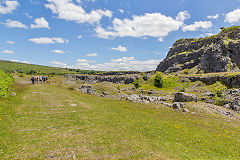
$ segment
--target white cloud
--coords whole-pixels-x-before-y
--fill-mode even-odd
[[[30,62],[26,61],[22,61],[15,59],[9,61],[14,62],[23,63],[30,64]]]
[[[8,19],[5,21],[7,22],[1,23],[10,28],[22,28],[27,29],[28,27],[24,24],[23,24],[19,21],[15,21]]]
[[[82,35],[78,35],[78,37],[76,38],[81,39],[82,37]]]
[[[67,64],[63,62],[53,61],[49,62],[55,66],[57,66],[60,67],[58,66],[63,67],[67,67]]]
[[[127,48],[120,45],[116,48],[112,48],[110,49],[122,52],[127,52]]]
[[[6,41],[6,43],[11,44],[15,44],[15,41]]]
[[[28,40],[37,44],[51,44],[58,43],[63,44],[64,43],[68,43],[68,40],[62,38],[52,37],[54,38],[46,37],[38,37],[40,38],[36,38],[28,39]]]
[[[230,12],[225,15],[225,22],[233,24],[234,23],[240,22],[240,9],[236,9],[236,10]]]
[[[213,26],[212,22],[210,21],[197,21],[192,24],[190,25],[184,25],[182,28],[183,32],[190,31],[195,31],[199,29],[207,29]]]
[[[36,18],[34,21],[35,24],[31,24],[31,28],[33,29],[40,28],[46,28],[50,29],[48,22],[46,21],[44,17],[39,17],[41,18]]]
[[[30,19],[34,18],[32,17],[34,16],[31,16],[27,13],[23,14],[26,16]]]
[[[209,19],[217,19],[219,16],[219,14],[215,14],[217,15],[210,15],[206,17]]]
[[[121,13],[124,13],[124,10],[120,9],[117,10]]]
[[[65,52],[61,50],[52,50],[52,52],[60,54],[64,54]]]
[[[95,62],[95,61],[84,59],[78,59],[77,62],[80,63],[90,63]]]
[[[213,36],[215,34],[211,33],[204,33],[206,34],[201,34],[200,37],[207,37],[205,36],[209,37],[207,36]]]
[[[90,53],[85,56],[91,57],[95,57],[98,56],[98,53]]]
[[[19,62],[19,60],[13,59],[14,60],[9,60],[12,62]]]
[[[89,70],[93,70],[114,71],[127,70],[144,71],[148,71],[155,70],[157,65],[158,65],[161,60],[153,59],[152,60],[140,61],[137,60],[133,57],[123,57],[119,59],[113,59],[109,62],[97,64],[90,64],[86,61],[80,60],[82,61],[78,61],[76,65],[72,66],[67,66],[70,68],[76,68]]]
[[[179,12],[176,18],[177,21],[185,21],[185,20],[190,18],[191,17],[189,12],[185,10],[186,11]]]
[[[5,0],[5,1],[0,2],[0,14],[6,14],[11,13],[19,6],[21,5],[18,3],[18,1]]]
[[[58,15],[58,18],[70,21],[73,21],[77,23],[99,23],[103,16],[110,17],[112,17],[112,12],[108,10],[100,10],[102,9],[93,10],[89,13],[86,13],[84,9],[79,5],[74,4],[71,0],[47,0],[49,3],[44,6],[49,9],[53,12],[53,13]]]
[[[14,51],[10,50],[4,50],[0,53],[9,54],[14,54]]]
[[[31,64],[29,63],[31,62],[25,61],[21,61],[21,63]]]
[[[100,26],[99,26],[95,29],[97,36],[98,37],[107,39],[111,37],[148,37],[146,36],[160,38],[161,40],[166,36],[167,36],[169,32],[176,31],[183,25],[183,20],[184,20],[189,17],[189,15],[187,11],[183,11],[185,12],[180,12],[178,16],[176,18],[178,19],[175,19],[171,17],[163,15],[160,13],[147,13],[141,16],[135,16],[134,15],[132,19],[123,19],[123,20],[116,18],[113,21],[113,25],[111,26],[106,30]]]

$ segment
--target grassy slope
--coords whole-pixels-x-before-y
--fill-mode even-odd
[[[0,109],[1,114],[0,121],[0,159],[9,159],[16,158],[20,159],[39,158],[92,158],[151,158],[174,159],[238,159],[240,156],[240,130],[239,121],[235,121],[227,122],[227,120],[217,115],[210,115],[206,113],[199,115],[191,115],[173,111],[172,109],[161,106],[141,104],[137,104],[129,102],[105,99],[65,89],[58,86],[42,85],[37,85],[25,87],[22,85],[16,85],[17,96],[9,99]],[[77,107],[70,106],[70,104],[77,104]]]
[[[60,74],[77,73],[75,72],[71,72],[67,70],[64,68],[51,67],[38,65],[30,64],[20,63],[8,61],[4,61],[0,60],[0,70],[2,70],[6,72],[10,72],[10,73],[14,71],[15,70],[23,70],[24,73],[29,72],[31,70],[33,70],[37,72],[38,73],[43,73],[47,74],[52,73]]]

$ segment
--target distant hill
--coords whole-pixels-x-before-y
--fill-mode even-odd
[[[181,39],[175,42],[172,47],[168,53],[166,58],[158,65],[156,70],[167,73],[178,72],[178,71],[187,70],[191,71],[193,73],[201,73],[224,72],[234,72],[239,71],[240,65],[240,26],[233,26],[228,28],[221,28],[221,32],[218,34],[210,37],[195,39]]]
[[[69,69],[65,68],[52,67],[39,65],[31,64],[21,63],[8,61],[0,60],[0,70],[2,70],[8,73],[13,73],[13,72],[29,74],[48,74],[59,75],[70,74],[79,73],[74,70]]]

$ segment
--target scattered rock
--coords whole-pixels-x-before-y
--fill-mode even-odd
[[[198,100],[197,96],[195,95],[183,92],[177,92],[179,93],[175,93],[174,102],[188,102],[193,101],[197,102]]]
[[[70,106],[75,107],[78,105],[76,104],[70,104]]]
[[[184,107],[182,112],[187,113],[189,113],[189,110],[185,108]]]
[[[184,103],[178,102],[174,102],[172,107],[177,110],[181,109],[181,107],[182,109],[184,105],[182,104]]]
[[[228,104],[227,104],[223,106],[225,107],[223,108],[230,109],[231,109],[231,106]]]

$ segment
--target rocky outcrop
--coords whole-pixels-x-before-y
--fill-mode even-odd
[[[192,94],[181,92],[177,92],[179,93],[175,93],[174,102],[189,102],[193,101],[197,102],[198,100],[197,96]]]
[[[158,65],[156,70],[167,73],[176,72],[186,69],[191,69],[196,68],[196,72],[201,72],[205,73],[218,72],[239,71],[240,65],[240,26],[236,26],[228,28],[224,28],[219,34],[209,37],[197,39],[182,39],[175,42],[173,46],[168,53],[166,58]]]
[[[70,78],[77,80],[84,81],[88,83],[94,83],[105,82],[120,83],[129,84],[135,81],[138,77],[133,75],[134,76],[103,76],[99,75],[95,76],[89,75],[76,75],[72,74],[74,75],[65,75],[65,77]]]
[[[183,79],[187,79],[186,78],[190,80],[192,82],[201,81],[205,83],[206,84],[210,85],[216,83],[218,81],[220,81],[230,88],[235,87],[235,88],[239,88],[240,86],[240,74],[232,74],[214,75],[210,75],[206,74],[208,75],[201,75],[197,76],[199,75],[189,76],[184,76],[180,77]]]

